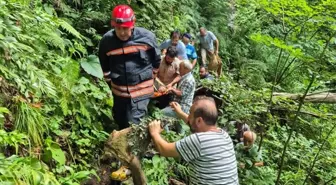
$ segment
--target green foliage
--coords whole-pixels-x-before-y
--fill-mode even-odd
[[[151,160],[145,159],[142,161],[142,165],[145,172],[145,174],[150,185],[155,185],[168,184],[169,182],[169,178],[174,178],[179,177],[176,175],[180,175],[180,177],[184,177],[184,178],[188,176],[189,171],[187,167],[179,163],[174,159],[173,158],[169,158],[161,157],[155,154]]]
[[[93,58],[87,55],[86,46],[88,39],[83,36],[65,20],[56,17],[53,8],[36,3],[27,4],[23,2],[1,1],[0,26],[0,81],[5,79],[10,89],[0,89],[0,97],[5,98],[6,102],[1,101],[1,106],[6,106],[6,109],[1,108],[0,117],[1,128],[4,125],[15,131],[10,132],[1,130],[1,150],[9,156],[14,153],[25,156],[19,160],[30,160],[31,156],[37,156],[42,155],[44,160],[52,170],[54,174],[60,177],[60,182],[64,184],[78,184],[83,180],[87,178],[88,174],[93,174],[91,170],[97,163],[87,164],[101,154],[102,146],[108,135],[102,130],[102,121],[110,121],[111,114],[110,109],[113,104],[108,87],[103,81],[93,79],[81,71],[80,59]],[[49,184],[47,183],[36,183],[28,174],[34,174],[36,170],[51,174],[44,167],[36,169],[29,166],[29,162],[19,164],[27,166],[23,170],[28,173],[18,177],[15,171],[11,174],[16,176],[13,181],[23,181],[27,184]],[[5,171],[4,178],[7,178],[9,172]],[[102,76],[101,73],[93,73],[97,76]],[[72,162],[71,167],[64,166]],[[30,150],[30,144],[35,147]],[[53,184],[59,184],[55,179]],[[44,178],[48,182],[48,177]]]
[[[143,161],[143,165],[145,172],[145,174],[148,179],[149,184],[153,185],[168,184],[169,180],[168,182],[169,173],[168,169],[170,165],[168,161],[164,157],[160,157],[156,155],[150,160],[144,159]]]
[[[60,184],[52,173],[48,171],[48,167],[37,159],[28,157],[27,158],[23,158],[16,156],[12,156],[7,158],[2,154],[0,152],[0,184],[7,184],[11,185],[18,184],[43,184],[56,185],[60,185]]]
[[[8,109],[4,107],[0,107],[0,128],[3,126],[4,122],[4,120],[5,116],[3,115],[8,114],[10,113]]]
[[[0,132],[0,142],[1,148],[0,146],[0,151],[3,152],[11,147],[14,147],[15,149],[15,154],[18,154],[19,152],[19,147],[28,145],[27,138],[28,137],[24,134],[20,133],[16,131],[10,132],[6,132],[6,131],[1,129]]]
[[[87,58],[81,61],[81,66],[87,73],[92,75],[98,78],[103,78],[103,74],[99,61],[98,57],[93,55],[91,55]]]
[[[45,151],[44,156],[43,156],[45,161],[50,161],[51,158],[55,160],[58,164],[63,165],[65,164],[66,160],[65,156],[62,150],[59,145],[55,142],[52,141],[51,138],[47,138],[46,140],[45,138],[45,146],[46,144]]]
[[[35,108],[24,102],[18,102],[15,108],[13,108],[14,112],[16,112],[15,119],[16,117],[15,124],[15,129],[19,131],[20,132],[26,132],[29,139],[35,147],[36,146],[42,146],[43,138],[44,134],[45,134],[49,132],[49,128],[46,121],[45,117],[42,115],[41,111],[37,108]]]
[[[90,178],[90,175],[95,175],[97,177],[97,175],[95,171],[94,170],[86,171],[82,171],[76,172],[70,167],[65,167],[65,168],[68,172],[70,175],[66,177],[58,179],[62,185],[80,185],[80,181],[81,182]],[[97,178],[98,180],[99,178],[99,177]]]

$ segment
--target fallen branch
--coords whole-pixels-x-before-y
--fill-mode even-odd
[[[129,167],[132,173],[132,176],[134,185],[146,185],[146,179],[144,173],[141,168],[141,165],[138,158],[130,152],[128,142],[128,134],[133,131],[131,127],[119,131],[113,131],[110,135],[108,140],[105,146],[105,151],[106,155],[110,155],[110,157],[114,156],[115,157],[119,160],[125,165]]]
[[[146,118],[138,125],[132,125],[131,127],[118,131],[114,131],[110,134],[109,138],[106,143],[104,148],[105,154],[102,158],[110,158],[114,157],[121,161],[125,165],[129,167],[132,173],[132,177],[134,185],[146,185],[146,178],[144,173],[142,170],[139,158],[142,158],[143,154],[146,152],[151,141],[151,138],[148,131],[148,123],[153,120],[150,118]],[[166,119],[161,121],[163,127],[167,125],[174,125],[176,120],[174,119]]]
[[[304,114],[312,116],[317,118],[328,117],[336,116],[336,115],[332,114],[319,114],[315,113],[302,110],[298,113],[303,114]],[[273,111],[278,111],[289,112],[296,113],[296,110],[291,110],[287,108],[275,108],[277,107],[270,109]]]
[[[305,102],[318,103],[336,103],[336,93],[324,92],[320,92],[322,93],[312,93],[307,95],[304,100]],[[273,96],[278,97],[282,97],[294,100],[299,100],[299,99],[304,96],[302,94],[284,93],[279,93],[275,92],[274,94],[273,92]]]

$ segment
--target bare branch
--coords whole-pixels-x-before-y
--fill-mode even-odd
[[[320,93],[315,93],[309,94],[304,98],[304,102],[319,103],[336,103],[336,93],[331,93],[327,92],[327,93],[322,92]],[[283,93],[279,93],[275,92],[274,91],[273,96],[282,97],[294,100],[299,100],[299,99],[304,96],[301,94]]]

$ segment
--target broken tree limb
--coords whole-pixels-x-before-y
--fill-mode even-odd
[[[318,118],[331,117],[336,116],[336,115],[332,114],[326,114],[322,113],[320,114],[312,112],[309,112],[307,111],[302,110],[298,113],[303,114],[304,114]],[[275,107],[271,108],[272,111],[278,111],[289,112],[294,113],[297,111],[295,110],[291,110],[287,108]]]
[[[110,135],[108,140],[105,146],[105,151],[106,155],[111,155],[115,157],[119,160],[125,165],[129,167],[132,173],[132,176],[134,185],[146,185],[146,178],[143,171],[142,171],[140,162],[138,158],[130,152],[130,149],[128,145],[128,134],[132,131],[132,127],[131,127],[118,131],[114,130]]]
[[[305,97],[304,101],[306,102],[317,103],[336,103],[336,93],[323,92],[323,93],[316,94],[316,93],[309,94]],[[272,94],[274,95],[272,96],[277,97],[282,97],[294,100],[299,100],[302,96],[302,94],[284,93],[278,93],[276,92]]]
[[[132,125],[131,127],[118,131],[114,130],[110,135],[106,143],[104,149],[105,153],[104,158],[110,158],[114,157],[121,161],[125,165],[129,167],[132,173],[133,185],[146,185],[146,178],[144,173],[142,170],[140,160],[139,160],[148,149],[151,139],[148,129],[148,124],[154,119],[150,118],[144,118],[139,125]],[[171,118],[173,119],[161,119],[161,123],[162,127],[167,125],[172,126],[176,124],[178,120]]]

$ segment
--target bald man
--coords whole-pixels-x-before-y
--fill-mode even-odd
[[[245,131],[243,134],[243,138],[244,146],[250,147],[251,146],[255,143],[256,137],[257,137],[255,133],[251,131]]]
[[[191,63],[187,60],[182,60],[179,65],[179,73],[181,76],[180,80],[178,83],[176,88],[172,87],[168,88],[167,91],[175,95],[174,101],[179,103],[181,106],[183,111],[188,114],[192,105],[193,101],[193,99],[196,87],[196,83],[194,78],[191,72],[193,67]],[[176,113],[173,111],[172,107],[168,106],[162,110],[163,114],[169,117],[177,117]]]
[[[255,133],[251,131],[246,131],[244,132],[243,133],[243,142],[236,145],[235,150],[236,148],[236,153],[237,161],[239,161],[239,165],[241,168],[245,168],[247,164],[248,165],[247,167],[249,168],[253,166],[263,166],[264,164],[262,161],[262,155],[261,151],[262,150],[258,151],[258,146],[254,144],[256,140],[257,136],[256,133]],[[247,162],[247,160],[251,161],[254,163]]]
[[[154,121],[149,124],[149,131],[156,147],[161,156],[170,157],[180,157],[187,162],[188,162],[191,168],[190,181],[190,185],[206,184],[217,185],[221,184],[234,185],[238,184],[237,165],[233,144],[229,135],[221,129],[217,127],[218,114],[215,102],[212,98],[201,96],[197,96],[191,107],[189,116],[184,112],[179,104],[175,102],[171,102],[171,107],[184,122],[188,124],[193,134],[183,139],[173,143],[169,143],[162,138],[160,134],[162,130],[160,123],[160,121]]]

